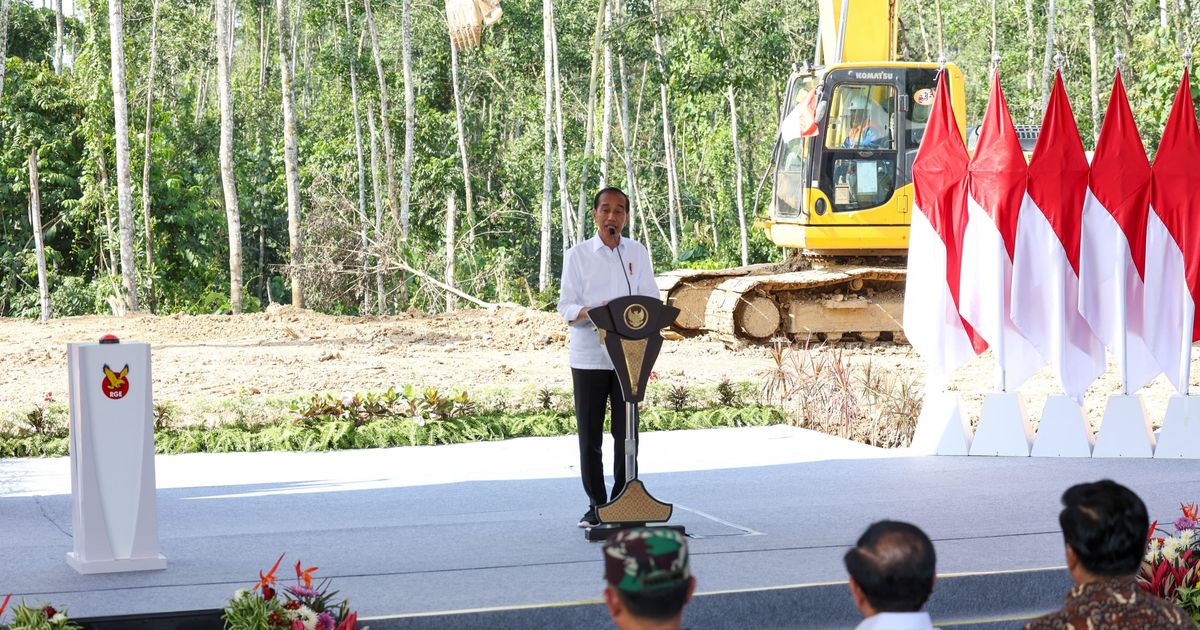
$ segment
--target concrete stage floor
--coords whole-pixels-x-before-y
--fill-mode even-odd
[[[565,436],[446,446],[317,453],[201,454],[157,457],[159,526],[166,571],[96,576],[79,576],[63,561],[72,544],[68,460],[0,460],[0,594],[66,606],[74,617],[220,608],[236,589],[247,587],[285,551],[280,577],[288,578],[297,559],[319,570],[376,627],[551,627],[606,627],[597,602],[603,586],[600,545],[586,542],[575,524],[587,505],[576,472],[576,440]],[[1057,519],[1060,494],[1072,483],[1108,477],[1130,486],[1146,500],[1152,518],[1175,518],[1179,502],[1196,500],[1200,469],[1193,461],[908,457],[788,426],[643,434],[641,475],[652,495],[676,505],[675,521],[688,527],[699,593],[687,619],[688,627],[847,627],[856,621],[845,590],[841,557],[867,525],[882,518],[909,520],[924,528],[936,542],[941,580],[930,609],[942,625],[1004,627],[1059,603],[1066,584]]]

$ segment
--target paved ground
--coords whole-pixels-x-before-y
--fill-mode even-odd
[[[318,566],[365,616],[387,616],[505,606],[594,601],[602,588],[599,546],[585,542],[575,523],[585,506],[575,470],[576,443],[571,437],[522,439],[496,443],[306,454],[290,453],[161,456],[157,460],[161,548],[171,564],[164,572],[82,577],[66,566],[63,553],[71,549],[68,460],[0,460],[0,592],[66,605],[74,616],[216,608],[286,551],[286,561]],[[1188,461],[925,458],[883,451],[795,428],[769,427],[645,434],[642,442],[641,476],[655,497],[676,503],[676,521],[689,527],[699,592],[773,588],[844,580],[840,557],[869,523],[882,518],[908,519],[924,527],[937,544],[940,573],[1008,571],[1062,566],[1062,549],[1056,519],[1061,491],[1074,482],[1109,477],[1133,487],[1147,502],[1153,517],[1168,517],[1200,487],[1200,467]]]

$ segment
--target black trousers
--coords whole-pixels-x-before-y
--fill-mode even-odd
[[[580,468],[583,485],[592,505],[599,505],[610,501],[606,490],[602,458],[603,426],[611,401],[611,434],[614,440],[614,485],[611,496],[615,498],[624,489],[626,472],[625,461],[626,418],[624,401],[615,370],[572,369],[572,374],[580,456]]]

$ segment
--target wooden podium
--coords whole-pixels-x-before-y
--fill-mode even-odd
[[[673,505],[655,499],[638,478],[637,467],[639,414],[638,405],[643,399],[652,369],[663,342],[660,330],[671,324],[679,314],[679,309],[666,305],[658,299],[642,296],[626,296],[587,311],[588,316],[598,329],[601,342],[612,360],[625,402],[626,418],[625,458],[626,482],[623,490],[615,499],[596,508],[600,526],[585,529],[585,538],[590,541],[603,540],[623,529],[643,526],[649,523],[666,523],[672,515]],[[684,532],[683,526],[673,526],[677,531]]]

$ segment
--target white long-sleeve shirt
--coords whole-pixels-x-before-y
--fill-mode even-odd
[[[655,283],[651,260],[647,249],[635,240],[623,237],[615,249],[609,249],[597,235],[569,249],[566,253],[564,259],[558,312],[570,326],[569,358],[571,367],[578,369],[614,369],[604,347],[600,345],[598,333],[589,320],[571,324],[583,308],[593,308],[623,296],[638,295],[659,298],[659,292]]]

